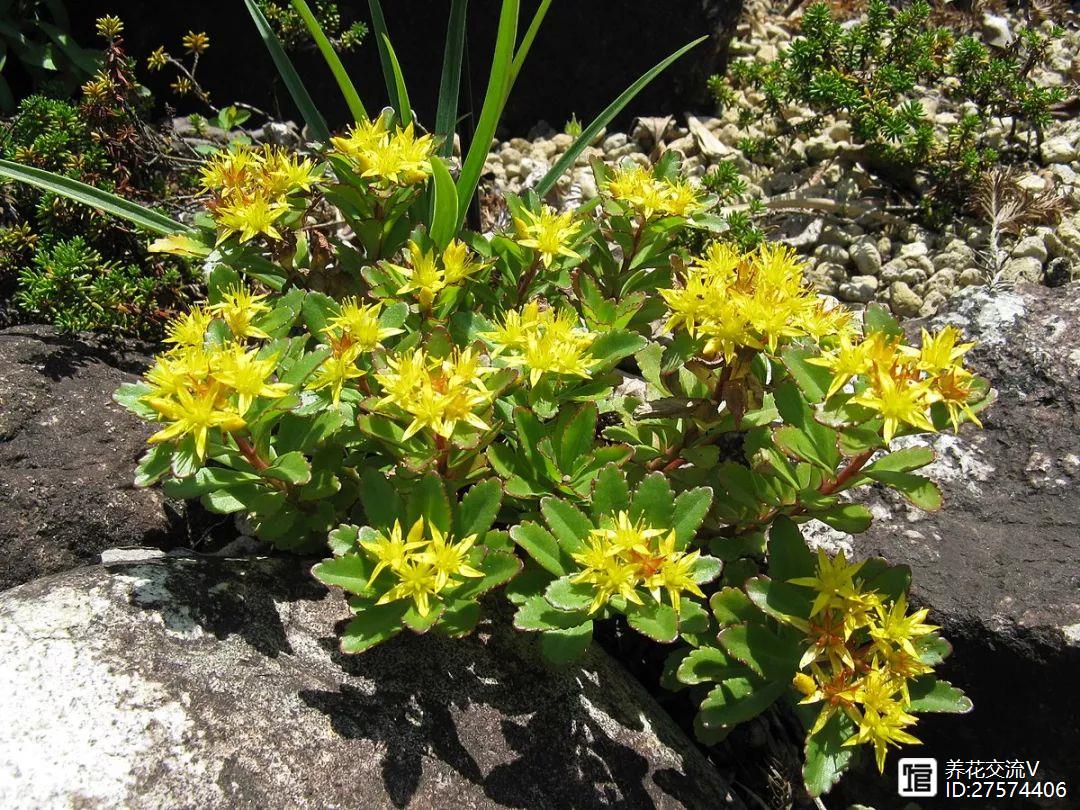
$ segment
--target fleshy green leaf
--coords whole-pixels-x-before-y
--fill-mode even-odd
[[[705,646],[693,650],[687,654],[678,668],[676,676],[679,682],[688,685],[694,685],[707,682],[719,682],[745,672],[743,666],[733,661],[721,650],[714,647]]]
[[[563,576],[550,584],[545,591],[544,598],[554,607],[560,610],[571,611],[583,611],[588,609],[592,603],[595,593],[593,587],[586,583],[573,584],[568,576]]]
[[[282,481],[294,485],[303,485],[311,481],[311,467],[306,457],[298,451],[294,451],[282,455],[275,459],[271,464],[262,474],[266,477]]]
[[[444,250],[457,233],[457,213],[458,209],[457,190],[452,177],[443,160],[438,157],[431,157],[432,175],[432,209],[430,219],[430,237],[440,251]]]
[[[569,503],[549,496],[541,501],[541,511],[547,524],[562,548],[568,553],[576,553],[580,551],[594,526],[585,515]]]
[[[400,633],[403,629],[402,620],[410,604],[401,600],[383,605],[372,605],[363,609],[358,616],[348,623],[341,638],[341,650],[345,653],[360,653]]]
[[[783,582],[800,577],[811,576],[816,568],[815,558],[802,535],[798,525],[787,516],[777,516],[770,530],[768,543],[769,559],[769,572],[772,579]]]
[[[651,527],[661,529],[673,526],[674,496],[667,478],[662,473],[656,472],[645,477],[638,486],[631,501],[630,516],[633,520],[642,519]]]
[[[755,679],[744,677],[733,677],[727,679],[711,690],[701,704],[700,718],[703,725],[708,728],[729,726],[744,722],[756,716],[773,704],[787,687],[787,683],[779,682],[761,683]]]
[[[312,575],[324,584],[339,587],[353,594],[366,597],[372,595],[372,590],[368,585],[374,566],[370,560],[359,554],[348,554],[316,564],[312,569]]]
[[[678,636],[678,616],[672,606],[646,599],[642,605],[628,603],[625,612],[629,624],[638,632],[659,643],[672,643]]]
[[[909,711],[917,712],[966,713],[973,708],[972,701],[959,689],[945,681],[939,680],[934,675],[924,675],[912,681],[909,686],[910,700]]]
[[[805,748],[805,763],[803,769],[803,776],[806,787],[812,796],[820,796],[829,791],[838,781],[850,763],[855,751],[854,747],[842,745],[854,732],[849,719],[837,711],[819,731],[807,738]]]
[[[511,538],[520,546],[541,566],[546,570],[557,576],[564,576],[567,572],[563,563],[562,553],[557,541],[547,530],[533,522],[526,522],[512,528],[510,532]]]
[[[625,475],[616,465],[608,465],[600,471],[595,481],[591,506],[593,519],[598,522],[602,516],[614,515],[621,511],[629,510],[630,497]]]
[[[483,536],[491,528],[500,507],[502,496],[502,487],[497,480],[492,479],[473,486],[462,499],[457,511],[456,534],[459,539],[474,535]]]
[[[581,658],[586,652],[592,639],[593,629],[593,621],[587,621],[575,627],[562,630],[556,630],[543,632],[540,638],[540,646],[543,657],[553,664],[560,666],[569,664]]]
[[[712,490],[708,487],[700,487],[680,493],[674,502],[672,527],[676,534],[676,547],[681,550],[691,543],[701,525],[712,503]]]
[[[925,477],[911,473],[882,470],[870,470],[865,473],[866,477],[888,485],[902,494],[913,504],[927,511],[936,511],[942,508],[943,502],[942,493],[935,483]]]
[[[566,611],[555,609],[543,596],[537,595],[529,598],[521,604],[515,615],[514,622],[515,628],[525,631],[542,631],[574,629],[589,619],[583,611]]]
[[[426,525],[435,527],[444,534],[452,530],[451,510],[442,479],[432,473],[422,478],[415,486],[408,502],[408,522],[410,526],[419,518],[424,518]],[[402,527],[407,531],[409,526]]]
[[[755,672],[772,680],[779,680],[787,683],[795,672],[801,653],[800,647],[794,643],[790,643],[762,624],[751,622],[730,627],[720,633],[719,641],[726,652],[749,667]]]

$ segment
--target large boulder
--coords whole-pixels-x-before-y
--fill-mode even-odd
[[[1076,778],[1076,753],[1080,748],[1080,692],[1074,687],[1080,667],[1080,283],[1059,288],[1023,285],[1013,293],[975,289],[953,300],[950,310],[928,322],[916,321],[907,325],[914,339],[923,325],[933,330],[952,322],[979,346],[968,355],[970,366],[990,380],[1000,399],[982,415],[985,431],[967,425],[958,435],[942,434],[933,441],[939,458],[922,472],[939,482],[946,500],[942,511],[928,515],[888,492],[871,493],[870,506],[876,518],[870,532],[855,538],[831,538],[863,557],[875,555],[912,566],[915,599],[932,608],[932,616],[956,648],[943,669],[944,676],[966,689],[976,705],[970,716],[929,719],[919,727],[927,746],[912,756],[935,755],[945,759],[1040,759],[1040,779]]]
[[[92,337],[63,336],[46,326],[23,326],[0,330],[0,590],[63,569],[96,562],[102,549],[131,545],[172,545],[186,540],[186,507],[166,502],[159,489],[141,490],[132,486],[135,464],[145,450],[150,428],[114,403],[111,395],[120,384],[134,380],[149,362],[149,355],[141,349],[110,346]]]
[[[505,620],[486,625],[464,641],[405,634],[358,657],[339,654],[334,629],[348,614],[343,598],[327,593],[296,560],[236,560],[159,556],[78,569],[0,593],[0,716],[5,718],[0,743],[0,807],[368,808],[587,807],[741,807],[717,773],[637,682],[601,651],[592,651],[580,668],[551,671],[532,654],[531,639],[512,631]]]

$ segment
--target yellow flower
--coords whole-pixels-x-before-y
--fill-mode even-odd
[[[928,383],[915,381],[904,375],[895,375],[893,371],[878,366],[871,378],[871,385],[863,392],[851,399],[852,403],[864,406],[879,413],[884,419],[883,437],[886,443],[890,442],[903,424],[930,432],[936,431],[926,414],[934,398]]]
[[[684,177],[670,180],[655,177],[650,170],[635,164],[615,167],[603,189],[614,199],[636,209],[646,220],[656,214],[687,217],[704,210],[705,206],[699,189]]]
[[[308,192],[322,176],[322,172],[316,168],[311,159],[306,158],[302,159],[289,153],[284,149],[265,146],[262,158],[262,170],[261,185],[263,190],[272,198],[299,192]]]
[[[924,623],[929,611],[924,608],[908,614],[906,597],[900,596],[889,609],[880,604],[877,608],[877,622],[869,627],[869,634],[877,649],[886,654],[891,653],[895,646],[914,658],[918,658],[918,653],[914,646],[914,642],[923,637],[932,634],[938,627]]]
[[[664,530],[653,528],[646,526],[643,519],[633,521],[627,512],[621,511],[616,516],[614,521],[610,526],[592,530],[591,534],[595,537],[604,539],[613,554],[627,554],[633,552],[645,554],[650,553],[651,541],[666,534]]]
[[[452,239],[443,252],[442,259],[447,284],[455,284],[473,275],[484,267],[483,263],[471,256],[467,246],[458,239]]]
[[[150,55],[147,60],[147,65],[148,69],[155,72],[165,67],[168,63],[170,57],[163,47],[160,46],[150,53]]]
[[[641,580],[634,565],[622,562],[617,557],[609,556],[597,561],[599,565],[587,568],[571,578],[573,584],[586,583],[593,585],[597,590],[588,610],[590,614],[597,612],[614,596],[620,596],[628,601],[639,605],[643,604],[643,600],[636,590]],[[579,563],[584,559],[584,555],[573,555]]]
[[[203,54],[208,48],[211,40],[205,32],[195,32],[189,31],[182,39],[182,43],[187,52],[193,54]]]
[[[659,541],[656,555],[648,557],[646,571],[655,570],[645,578],[644,584],[651,591],[655,601],[660,602],[660,591],[666,591],[674,611],[680,613],[682,593],[687,592],[704,599],[704,594],[694,577],[694,568],[700,556],[700,551],[680,552],[675,550],[675,534],[672,530],[667,536]]]
[[[380,605],[403,599],[412,599],[420,616],[425,617],[431,612],[431,599],[437,596],[440,589],[438,585],[439,577],[432,565],[415,560],[411,560],[402,564],[395,572],[399,582],[381,597],[376,604]]]
[[[930,381],[930,388],[933,399],[942,403],[946,406],[954,431],[959,430],[960,419],[961,415],[981,428],[982,424],[969,404],[973,391],[974,376],[969,372],[959,369],[954,369],[938,375]]]
[[[807,359],[808,364],[818,365],[827,368],[833,375],[827,394],[829,398],[839,391],[854,377],[866,375],[871,369],[873,364],[868,349],[872,348],[871,343],[880,333],[874,333],[874,337],[865,341],[853,342],[849,336],[842,335],[836,348],[818,357]]]
[[[215,219],[223,230],[218,240],[219,244],[234,233],[238,233],[242,244],[261,234],[279,240],[283,238],[274,224],[289,211],[289,207],[286,203],[273,201],[267,197],[259,195],[217,208]]]
[[[860,718],[856,706],[860,691],[860,685],[850,670],[842,670],[828,674],[815,664],[811,666],[812,677],[800,672],[795,677],[794,685],[805,695],[800,704],[824,703],[810,731],[811,735],[820,730],[838,711],[847,715],[857,724]]]
[[[526,305],[521,312],[509,311],[504,317],[503,324],[492,331],[480,333],[480,337],[494,345],[496,354],[503,357],[508,365],[528,369],[530,384],[536,385],[545,373],[588,378],[599,361],[588,354],[596,335],[577,326],[577,316],[571,311],[540,310],[536,301]]]
[[[848,564],[844,552],[840,550],[834,559],[830,559],[824,549],[818,549],[816,573],[812,576],[795,578],[788,581],[793,584],[806,586],[818,591],[811,610],[811,617],[815,616],[827,607],[839,603],[847,596],[855,592],[854,577],[862,567],[863,562]]]
[[[972,343],[956,345],[961,332],[953,326],[949,325],[935,335],[931,335],[923,328],[922,333],[922,343],[918,354],[917,367],[928,374],[933,375],[955,371],[962,366],[961,359],[976,344]]]
[[[362,377],[366,372],[356,366],[356,362],[361,352],[361,346],[357,344],[330,356],[321,364],[305,387],[307,390],[316,391],[326,388],[330,389],[333,405],[339,404],[342,391],[348,381]]]
[[[343,336],[348,336],[350,345],[354,345],[364,352],[370,352],[379,347],[384,339],[402,333],[401,329],[380,326],[381,304],[377,302],[369,305],[362,305],[356,297],[349,297],[342,301],[337,315],[330,318],[324,331],[333,334],[334,330],[339,330]]]
[[[186,77],[180,76],[171,83],[170,87],[178,96],[185,96],[193,92],[194,86],[192,82]]]
[[[216,380],[234,391],[237,396],[237,410],[240,415],[245,414],[256,397],[281,398],[290,392],[292,388],[290,384],[268,381],[276,370],[277,356],[275,355],[262,359],[258,358],[259,349],[244,351],[242,346],[234,345],[219,354],[217,368],[211,373]]]
[[[107,39],[112,40],[120,36],[124,29],[123,23],[119,17],[111,15],[97,19],[96,24],[96,30],[99,35]]]
[[[398,289],[397,294],[402,295],[409,292],[415,292],[418,301],[425,309],[430,308],[436,295],[446,286],[446,276],[439,266],[434,251],[424,251],[414,242],[410,241],[407,250],[410,263],[408,267],[395,265],[390,265],[407,278],[406,283]]]
[[[151,397],[146,400],[147,404],[161,415],[170,424],[150,437],[149,443],[157,443],[178,439],[190,434],[194,436],[197,457],[201,460],[205,457],[209,430],[216,428],[229,432],[241,429],[245,426],[244,420],[226,402],[224,389],[217,385],[211,385],[196,393],[183,389],[176,392],[175,398],[165,398]]]
[[[917,723],[917,718],[907,713],[895,697],[901,690],[900,686],[888,673],[874,669],[863,678],[859,692],[859,699],[862,704],[862,712],[858,719],[859,732],[843,744],[849,746],[868,743],[874,746],[875,758],[879,771],[883,772],[888,746],[898,746],[902,744],[920,744],[920,740],[903,730]]]
[[[196,306],[186,313],[175,318],[167,324],[164,342],[175,344],[179,346],[202,346],[204,342],[206,331],[213,319],[214,315],[203,306]]]
[[[370,167],[366,156],[380,145],[387,133],[386,119],[381,116],[376,119],[358,123],[350,128],[345,136],[332,137],[331,142],[335,150],[341,155],[348,158],[363,171]]]
[[[423,527],[423,518],[414,523],[409,532],[407,538],[402,538],[402,526],[396,519],[389,535],[380,534],[373,540],[361,540],[360,545],[377,563],[369,578],[368,585],[372,584],[383,570],[388,569],[393,572],[399,571],[411,557],[413,552],[425,546]]]
[[[431,535],[431,540],[424,552],[418,555],[418,559],[430,565],[436,573],[436,584],[439,589],[446,587],[454,577],[476,578],[484,576],[482,572],[470,565],[468,559],[469,553],[476,541],[478,535],[470,535],[455,543],[451,541],[449,535],[444,535],[437,527],[429,524],[428,528]]]
[[[356,125],[347,138],[334,138],[333,143],[339,153],[349,158],[360,170],[361,176],[382,187],[414,185],[425,181],[431,174],[430,162],[435,153],[437,144],[430,135],[417,136],[412,122],[403,130],[387,131],[381,118],[374,122]]]
[[[543,206],[537,215],[525,208],[522,219],[515,218],[514,223],[517,231],[519,244],[537,251],[545,268],[550,268],[559,257],[565,257],[580,261],[584,259],[570,247],[578,237],[584,227],[583,223],[574,220],[574,213],[570,211],[560,214],[549,206]]]
[[[214,315],[222,317],[235,339],[242,340],[248,337],[267,338],[268,334],[252,324],[259,316],[270,311],[270,307],[263,303],[267,296],[263,294],[253,294],[242,284],[236,284],[224,293],[220,302],[210,305],[209,309]]]

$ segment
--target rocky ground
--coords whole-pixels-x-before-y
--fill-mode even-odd
[[[949,298],[963,288],[983,286],[995,279],[1007,286],[1020,280],[1055,285],[1080,275],[1080,122],[1072,115],[1053,122],[1031,161],[1021,165],[1020,186],[1033,193],[1050,190],[1064,198],[1067,212],[1060,223],[1037,226],[1005,237],[1003,267],[988,271],[989,225],[964,211],[950,222],[932,230],[920,224],[913,206],[884,195],[879,180],[845,157],[854,150],[847,121],[830,119],[820,135],[798,135],[780,156],[762,163],[749,161],[738,148],[739,140],[764,134],[756,126],[738,126],[739,109],[761,100],[737,91],[736,102],[718,114],[639,119],[630,132],[605,132],[578,159],[572,173],[562,181],[551,202],[571,207],[598,194],[589,161],[598,157],[610,163],[629,161],[647,165],[665,150],[678,151],[689,174],[700,177],[721,161],[732,161],[748,182],[747,198],[759,198],[767,210],[761,222],[770,237],[794,246],[807,259],[809,275],[820,292],[857,306],[878,300],[903,317],[932,316],[942,309]],[[500,191],[518,193],[536,184],[573,141],[570,136],[542,123],[527,136],[497,143],[486,165],[488,180]],[[745,27],[731,47],[733,59],[752,56],[770,60],[791,41],[798,26],[763,3],[750,4]],[[1080,77],[1080,31],[1074,27],[1052,42],[1047,69],[1036,69],[1033,77],[1045,85],[1074,85]],[[932,89],[922,88],[919,94],[942,134],[961,110]],[[986,37],[1008,43],[1020,20],[989,14],[983,20]],[[1000,144],[1013,121],[1004,117],[989,129],[990,145]],[[789,118],[810,117],[810,110],[791,105]]]

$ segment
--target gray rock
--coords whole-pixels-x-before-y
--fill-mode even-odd
[[[920,317],[929,317],[937,314],[947,301],[947,294],[939,289],[931,289],[925,296],[920,312]]]
[[[840,284],[838,290],[839,298],[844,301],[862,303],[868,303],[873,300],[878,287],[878,279],[873,276],[854,276],[848,281]]]
[[[833,295],[837,293],[841,283],[846,281],[847,275],[843,267],[837,264],[828,262],[822,262],[806,271],[806,278],[818,292],[828,295]]]
[[[1011,282],[1022,281],[1040,282],[1043,275],[1043,262],[1034,257],[1026,256],[1018,258],[1012,258],[1005,262],[1000,274],[1001,279]]]
[[[863,237],[853,243],[849,250],[851,260],[861,275],[875,276],[879,274],[882,268],[882,257],[873,240],[867,237]]]
[[[743,807],[709,763],[637,682],[598,649],[581,666],[558,672],[543,665],[532,651],[533,640],[511,630],[505,617],[482,626],[478,635],[462,640],[404,634],[358,657],[338,654],[334,627],[349,615],[342,597],[327,594],[299,562],[280,560],[231,561],[174,557],[86,568],[36,581],[0,595],[0,708],[6,723],[0,746],[0,805],[7,807],[157,808],[438,807]]]
[[[849,257],[848,250],[839,244],[834,244],[828,243],[818,245],[814,250],[814,256],[822,261],[831,262],[842,266],[848,263]]]
[[[960,272],[958,279],[958,284],[963,287],[981,285],[986,283],[986,275],[981,269],[973,267],[969,267]]]
[[[175,546],[191,541],[187,506],[166,501],[159,489],[138,489],[132,484],[136,463],[147,449],[146,440],[154,430],[113,402],[112,396],[118,385],[135,381],[151,360],[144,345],[110,346],[93,336],[64,336],[44,326],[23,326],[0,330],[0,590],[44,575],[97,561],[103,549],[129,545]]]
[[[1074,688],[1080,661],[1080,605],[1076,578],[1080,566],[1080,287],[1076,283],[1057,289],[1023,284],[1012,294],[973,288],[953,298],[947,311],[929,323],[911,322],[907,330],[916,338],[921,325],[933,330],[952,322],[979,345],[969,355],[970,364],[1000,392],[998,401],[981,415],[985,431],[967,425],[958,435],[943,433],[933,441],[938,460],[920,472],[939,482],[946,500],[942,512],[925,513],[886,492],[872,495],[869,505],[876,518],[870,530],[850,541],[857,557],[879,556],[913,567],[913,598],[932,609],[930,619],[956,647],[941,675],[964,689],[975,702],[974,712],[954,722],[919,724],[920,756],[951,756],[948,752],[963,751],[962,759],[1002,759],[1022,750],[1021,758],[1040,759],[1040,779],[1059,780],[1076,774],[1075,752],[1080,749],[1080,693]],[[895,800],[861,792],[860,799],[877,807],[895,807]],[[879,790],[896,790],[881,779]]]
[[[1046,139],[1041,145],[1041,156],[1044,164],[1072,163],[1080,157],[1080,146],[1075,140],[1065,136],[1057,136]]]
[[[1005,48],[1010,44],[1013,38],[1009,21],[1006,17],[988,12],[984,12],[982,22],[982,34],[987,43],[999,48]]]
[[[959,271],[968,266],[971,262],[971,257],[962,253],[949,251],[937,254],[932,258],[932,266],[936,271],[947,270]]]
[[[938,272],[930,278],[927,285],[928,289],[941,292],[946,296],[956,287],[956,272],[946,269]]]
[[[916,294],[905,281],[896,281],[891,286],[889,292],[891,307],[896,314],[903,317],[914,317],[918,315],[923,303],[922,299]]]
[[[1041,263],[1045,263],[1048,253],[1044,239],[1038,236],[1029,236],[1019,241],[1012,249],[1011,254],[1012,258],[1019,258],[1028,257],[1036,259]]]

